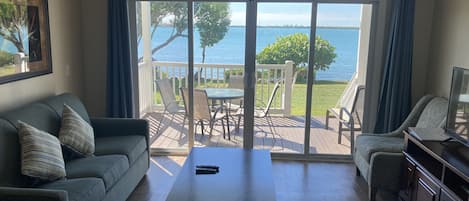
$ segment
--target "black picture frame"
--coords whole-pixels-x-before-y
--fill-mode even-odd
[[[48,0],[0,0],[0,6],[10,5],[19,6],[23,6],[26,11],[28,31],[27,34],[28,37],[27,41],[29,52],[28,50],[29,55],[25,58],[28,60],[26,66],[27,70],[16,71],[15,73],[6,75],[0,75],[0,85],[7,83],[26,79],[52,73],[52,58],[51,53],[50,32],[49,19],[48,4]],[[1,16],[4,13],[0,13],[0,20],[6,16]],[[1,36],[0,34],[1,40],[6,40]],[[36,30],[30,32],[29,30]],[[3,51],[1,47],[0,51]]]

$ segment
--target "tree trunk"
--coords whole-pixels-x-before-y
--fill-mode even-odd
[[[202,63],[205,63],[206,49],[205,45],[202,49]],[[201,77],[203,69],[204,68],[200,68],[198,72],[195,74],[195,78],[196,78],[200,75]]]
[[[20,32],[16,33],[10,33],[7,35],[3,33],[0,33],[0,37],[1,35],[5,40],[9,41],[17,48],[18,52],[25,52],[24,49],[23,45],[21,41],[21,38],[17,39],[19,38],[15,37],[20,35]]]
[[[25,51],[22,43],[20,42],[18,42],[14,41],[16,42],[11,41],[9,41],[13,43],[16,48],[17,48],[18,52],[22,52],[25,53]]]
[[[156,47],[152,49],[152,54],[156,53],[159,50],[166,46],[178,37],[183,35],[179,34],[175,34],[171,36],[165,41],[165,42]]]
[[[170,43],[178,37],[185,37],[185,35],[181,34],[175,34],[171,36],[166,40],[166,41],[156,47],[152,49],[152,55],[156,53],[156,52],[170,44]],[[141,57],[139,58],[138,59],[139,62],[143,61],[143,57]]]
[[[206,49],[205,45],[203,48],[202,55],[202,63],[205,63]]]

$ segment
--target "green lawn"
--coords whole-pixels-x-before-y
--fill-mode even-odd
[[[334,82],[320,81],[313,85],[312,113],[313,116],[325,116],[327,109],[335,106],[337,102],[345,88],[347,84],[346,82]],[[305,112],[306,104],[306,84],[296,84],[293,91],[292,106],[292,115],[304,116]]]
[[[0,76],[4,76],[14,74],[15,72],[15,65],[11,65],[7,66],[4,66],[0,67]]]
[[[331,107],[334,107],[348,83],[344,82],[319,81],[313,85],[312,116],[325,116],[326,110]],[[304,116],[306,108],[306,84],[295,84],[292,96],[292,115],[299,116]],[[258,84],[256,88],[256,98],[259,99],[262,97],[263,102],[267,102],[271,92],[273,85],[268,86],[264,84]],[[281,99],[280,92],[274,100],[275,105],[279,106]],[[161,98],[159,92],[155,92],[155,97],[159,103]]]
[[[337,102],[345,88],[348,83],[345,82],[319,81],[313,85],[312,116],[324,116],[327,109],[335,106]],[[304,116],[306,109],[306,94],[307,88],[306,84],[295,84],[294,87],[292,97],[292,115],[299,116]],[[262,85],[258,84],[256,88],[256,99],[259,99],[263,93],[263,102],[267,103],[272,90],[273,84],[268,89],[267,85]],[[274,100],[274,105],[279,106],[281,101],[281,95],[279,92],[278,95]]]

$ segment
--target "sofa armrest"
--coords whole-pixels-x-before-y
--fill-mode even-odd
[[[24,188],[4,187],[0,187],[0,200],[5,201],[28,201],[32,200],[39,201],[68,201],[68,196],[66,191],[60,190],[39,189],[31,188]]]
[[[129,135],[140,135],[144,136],[149,143],[149,125],[146,120],[138,119],[114,118],[90,118],[91,124],[94,130],[95,137],[99,138],[100,137],[124,136]]]
[[[369,181],[368,182],[370,186],[375,187],[382,188],[394,191],[398,191],[400,186],[400,180],[402,172],[404,157],[405,156],[401,153],[377,152],[371,156],[370,164],[370,168],[368,174]]]

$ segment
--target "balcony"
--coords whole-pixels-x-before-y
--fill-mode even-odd
[[[292,97],[296,95],[295,86],[295,64],[287,60],[283,65],[256,65],[256,106],[260,105],[260,102],[267,102],[275,81],[284,80],[274,100],[272,110],[273,134],[265,119],[255,119],[254,149],[267,149],[273,152],[290,153],[303,153],[305,125],[304,113],[305,109],[299,114],[292,102]],[[155,62],[149,63],[140,63],[139,68],[139,81],[140,111],[141,117],[148,120],[150,124],[152,148],[158,149],[175,148],[186,148],[188,144],[188,123],[183,124],[184,113],[176,114],[173,119],[169,114],[162,118],[164,107],[156,84],[156,80],[164,78],[170,79],[174,93],[179,98],[179,87],[188,87],[187,64],[174,62]],[[345,134],[340,145],[338,141],[337,127],[338,123],[336,119],[330,119],[330,129],[325,129],[325,115],[319,115],[311,119],[310,153],[329,154],[350,154],[350,142],[349,135]],[[227,87],[228,76],[237,75],[243,75],[244,65],[238,64],[195,64],[194,69],[194,74],[194,88],[219,87]],[[222,127],[217,123],[211,136],[207,134],[202,135],[200,125],[195,132],[194,146],[227,147],[243,147],[243,125],[241,124],[239,130],[235,128],[236,119],[230,119],[231,140],[223,138]],[[357,79],[352,79],[342,96],[347,96],[347,92],[352,91],[352,86]]]

